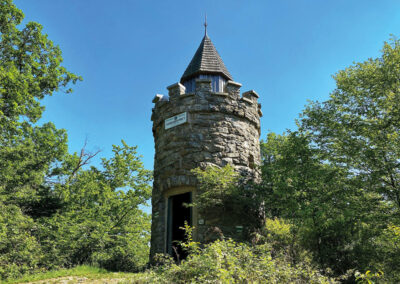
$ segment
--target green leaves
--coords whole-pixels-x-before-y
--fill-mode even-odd
[[[146,282],[155,283],[335,283],[334,279],[329,279],[321,275],[319,271],[314,268],[306,257],[301,263],[294,264],[285,258],[284,254],[276,254],[273,258],[267,245],[250,245],[243,243],[239,243],[229,239],[227,240],[218,240],[212,243],[206,245],[202,248],[196,250],[178,265],[168,259],[164,259],[164,266],[157,270],[147,272]]]
[[[1,0],[0,5],[0,35],[1,39],[0,44],[0,185],[9,196],[8,202],[20,205],[24,212],[28,212],[32,209],[28,203],[31,201],[36,202],[38,198],[38,193],[45,184],[50,170],[54,164],[62,160],[67,152],[67,137],[64,130],[57,130],[53,124],[47,122],[41,126],[34,126],[31,124],[38,121],[44,108],[40,102],[46,95],[50,95],[71,83],[74,83],[81,78],[69,72],[60,65],[62,61],[61,52],[42,32],[42,27],[36,23],[28,23],[20,30],[18,26],[23,18],[23,13],[9,0]]]
[[[141,161],[136,152],[136,147],[131,147],[122,141],[122,146],[113,146],[114,157],[107,159],[101,159],[104,169],[100,170],[94,167],[75,171],[76,167],[73,163],[79,163],[79,159],[71,159],[68,163],[74,173],[73,179],[67,179],[66,183],[55,188],[55,194],[62,197],[62,209],[49,218],[42,218],[40,238],[43,242],[44,250],[52,252],[52,256],[57,255],[58,265],[65,266],[87,263],[97,263],[108,269],[126,269],[132,271],[138,269],[146,263],[148,259],[150,224],[150,217],[138,208],[145,205],[150,196],[150,188],[151,172],[144,169]]]
[[[86,153],[83,149],[80,155],[68,153],[66,130],[56,128],[52,123],[36,124],[45,110],[40,101],[45,97],[60,91],[71,92],[70,85],[82,79],[61,65],[63,61],[61,51],[43,32],[41,24],[30,22],[20,28],[24,14],[9,0],[0,0],[0,279],[19,276],[19,274],[58,267],[66,267],[87,262],[97,263],[109,268],[135,270],[147,261],[150,224],[150,218],[138,208],[145,205],[150,196],[151,171],[145,170],[135,147],[130,147],[124,141],[121,146],[113,146],[114,157],[102,160],[103,169],[92,168],[84,168],[95,154]]]
[[[11,131],[9,134],[15,133],[19,127],[21,118],[23,117],[34,123],[40,118],[44,108],[40,104],[39,100],[43,99],[47,95],[51,95],[55,92],[60,91],[70,92],[72,89],[64,89],[71,83],[75,83],[82,78],[66,70],[61,64],[63,60],[61,55],[61,51],[58,46],[54,46],[53,42],[48,39],[46,34],[42,34],[42,26],[37,23],[29,22],[21,30],[17,27],[21,22],[23,18],[22,12],[13,4],[11,0],[2,0],[0,6],[0,20],[1,24],[0,33],[1,40],[0,45],[0,134],[4,134]]]
[[[35,237],[32,236],[32,232],[37,229],[33,221],[22,214],[21,210],[18,206],[5,204],[1,199],[0,201],[0,279],[4,279],[8,277],[17,277],[21,275],[21,273],[29,273],[35,271],[40,265],[43,255],[40,246]]]
[[[231,199],[239,178],[238,174],[233,170],[235,169],[229,164],[222,168],[216,167],[208,167],[204,170],[197,168],[191,171],[196,175],[199,182],[201,191],[198,196],[198,202],[197,204],[201,210],[206,210],[207,208],[220,207],[226,205],[227,199]]]
[[[370,268],[376,271],[386,269],[384,277],[396,283],[398,270],[393,263],[398,260],[390,251],[398,251],[391,246],[395,243],[385,236],[389,236],[387,224],[399,222],[400,198],[400,142],[399,138],[400,124],[400,42],[396,39],[391,39],[389,43],[385,43],[380,57],[355,64],[339,72],[334,76],[337,86],[325,103],[311,102],[301,115],[298,132],[290,132],[286,135],[280,136],[269,134],[266,142],[262,143],[263,163],[263,185],[267,211],[270,216],[278,216],[290,220],[295,226],[304,246],[314,254],[314,259],[323,267],[337,275],[343,274],[350,269],[366,270]]]
[[[369,258],[376,254],[372,249],[373,245],[369,240],[379,235],[379,231],[385,218],[381,213],[389,211],[388,206],[382,203],[381,198],[378,194],[366,191],[360,188],[360,181],[344,168],[331,163],[327,160],[328,154],[311,142],[313,135],[304,133],[291,132],[285,135],[269,134],[266,141],[261,144],[263,164],[262,166],[263,180],[259,191],[263,198],[267,216],[283,218],[293,224],[293,230],[299,238],[302,247],[312,252],[314,259],[322,268],[332,272],[336,275],[340,275],[350,268],[367,265]]]
[[[144,198],[150,198],[150,187],[145,183],[150,181],[152,177],[151,172],[143,168],[143,164],[140,159],[142,157],[137,155],[136,146],[134,147],[129,146],[122,140],[122,146],[113,145],[113,149],[114,157],[109,160],[103,159],[102,164],[105,169],[104,176],[110,182],[110,186],[115,189],[127,187],[134,188],[138,191],[141,190]]]
[[[384,44],[381,57],[376,59],[370,59],[362,63],[358,63],[338,72],[335,76],[337,87],[331,95],[330,99],[322,104],[315,103],[306,108],[302,117],[301,130],[311,133],[311,137],[316,146],[321,149],[324,156],[329,162],[345,168],[351,173],[366,182],[365,189],[380,193],[383,198],[387,198],[400,210],[400,142],[399,138],[400,124],[400,82],[399,78],[400,46],[399,41],[394,38],[388,43]]]

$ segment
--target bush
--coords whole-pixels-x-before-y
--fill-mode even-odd
[[[238,243],[230,239],[226,240],[219,240],[207,245],[197,253],[192,254],[179,265],[175,264],[171,259],[164,260],[164,266],[162,266],[152,272],[152,282],[165,283],[212,283],[216,282],[227,283],[316,283],[335,283],[323,276],[307,261],[294,266],[281,257],[273,258],[269,250],[265,250],[266,246],[252,246],[242,243]]]
[[[31,234],[35,229],[34,223],[30,218],[23,215],[19,207],[14,205],[7,205],[0,201],[0,280],[10,277],[16,278],[26,273],[30,273],[38,270],[40,267],[42,256],[41,249],[35,238]]]
[[[178,266],[169,256],[161,255],[157,258],[162,264],[146,274],[151,278],[145,280],[157,283],[215,283],[215,282],[226,283],[334,283],[334,280],[323,276],[317,269],[313,267],[308,257],[302,257],[302,261],[294,262],[292,257],[284,252],[289,246],[293,251],[297,248],[293,245],[294,237],[290,234],[291,226],[280,220],[267,220],[270,227],[265,229],[260,238],[258,243],[253,245],[236,242],[231,239],[223,240],[218,240],[201,248],[198,243],[191,241],[184,244],[184,247],[191,252],[186,260],[183,260]]]

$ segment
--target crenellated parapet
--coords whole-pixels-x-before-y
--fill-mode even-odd
[[[233,115],[246,120],[251,123],[260,131],[260,118],[262,115],[261,106],[258,102],[259,95],[253,90],[248,91],[240,95],[241,84],[233,81],[228,81],[223,92],[211,92],[211,81],[207,79],[196,79],[196,91],[192,93],[186,93],[183,85],[179,83],[174,84],[168,87],[168,96],[157,94],[152,101],[156,104],[153,109],[152,119],[153,123],[153,131],[163,123],[167,118],[185,111],[191,114],[197,112],[219,112]]]

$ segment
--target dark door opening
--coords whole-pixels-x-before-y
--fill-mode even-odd
[[[175,260],[181,260],[186,258],[187,254],[182,248],[179,244],[179,242],[185,241],[185,231],[179,228],[184,227],[185,220],[191,227],[192,223],[192,212],[191,207],[186,206],[191,203],[191,192],[187,192],[187,193],[175,195],[168,198],[168,206],[167,239],[167,252],[174,257]]]

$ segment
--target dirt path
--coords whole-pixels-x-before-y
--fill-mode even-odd
[[[114,278],[106,279],[89,279],[85,277],[71,276],[67,276],[69,277],[64,277],[49,279],[36,281],[34,282],[28,282],[28,284],[45,284],[49,283],[54,284],[63,284],[82,283],[103,284],[107,283],[111,284],[120,283],[129,283],[129,279],[112,279]]]

